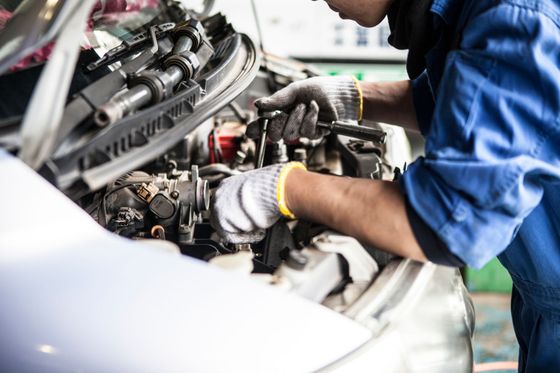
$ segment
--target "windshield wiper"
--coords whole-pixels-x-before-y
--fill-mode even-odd
[[[108,51],[104,56],[88,65],[87,70],[91,72],[101,67],[117,62],[133,53],[137,51],[146,44],[151,43],[153,38],[152,33],[154,33],[157,40],[167,36],[168,32],[175,28],[175,23],[170,22],[154,26],[149,31],[145,31],[137,34],[131,38],[124,41],[116,47]]]

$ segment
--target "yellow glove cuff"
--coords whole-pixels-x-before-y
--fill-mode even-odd
[[[301,169],[306,170],[305,165],[299,162],[290,162],[284,166],[280,172],[277,185],[277,201],[280,213],[285,217],[291,219],[296,219],[296,216],[291,212],[287,206],[285,196],[285,184],[288,176],[291,171],[295,169]]]
[[[363,93],[360,82],[359,81],[354,75],[353,78],[356,88],[358,92],[359,100],[358,122],[361,122],[363,119],[363,112],[364,106],[363,97]]]

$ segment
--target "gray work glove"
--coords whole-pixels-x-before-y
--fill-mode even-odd
[[[291,141],[304,137],[311,139],[317,139],[328,133],[326,129],[321,129],[316,126],[318,120],[327,122],[338,121],[352,121],[361,120],[362,102],[362,94],[357,80],[349,76],[340,76],[338,77],[315,77],[293,83],[269,97],[259,99],[255,103],[259,111],[270,112],[278,110],[284,112],[270,121],[268,128],[268,135],[272,142],[276,142],[280,140]],[[252,138],[258,138],[261,132],[258,121],[248,124],[247,135]]]
[[[225,179],[214,194],[210,222],[212,226],[225,241],[235,244],[260,242],[265,236],[265,230],[273,225],[283,216],[295,218],[285,205],[284,192],[285,181],[290,171],[296,168],[306,169],[300,162],[293,162],[286,164],[279,164],[251,171]]]

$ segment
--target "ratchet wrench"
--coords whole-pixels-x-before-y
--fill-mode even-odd
[[[381,130],[371,128],[350,123],[339,121],[327,122],[320,121],[316,124],[320,128],[326,129],[335,134],[346,136],[366,141],[371,141],[380,144],[385,144],[387,136],[387,133]],[[275,111],[271,112],[258,112],[261,123],[261,141],[266,138],[269,121],[275,118],[283,112],[280,111]]]

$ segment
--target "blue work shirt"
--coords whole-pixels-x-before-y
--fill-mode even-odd
[[[431,10],[435,15],[434,26],[440,42],[426,54],[427,70],[413,82],[413,95],[420,128],[426,139],[426,156],[411,164],[401,180],[408,202],[417,214],[435,233],[451,253],[468,265],[479,269],[496,255],[512,275],[514,283],[512,310],[515,328],[521,348],[520,366],[522,371],[560,371],[560,0],[434,0]],[[459,43],[451,48],[449,42],[458,36]]]

